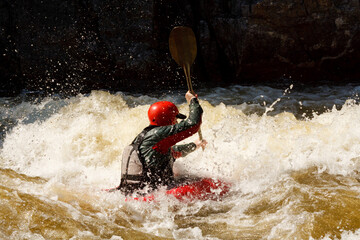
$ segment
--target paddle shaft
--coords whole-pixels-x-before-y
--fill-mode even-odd
[[[192,86],[190,71],[190,65],[191,64],[187,63],[183,65],[183,68],[185,75],[187,83],[188,89],[189,90],[191,94],[195,95],[195,93]],[[203,140],[201,129],[199,127],[198,133],[200,141],[201,140]]]
[[[187,83],[188,89],[190,92],[191,93],[194,95],[195,95],[195,93],[192,86],[190,71],[190,66],[187,62],[187,64],[185,64],[184,63],[183,68],[185,75]]]

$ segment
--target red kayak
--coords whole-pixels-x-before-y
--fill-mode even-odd
[[[179,186],[166,191],[166,195],[172,195],[179,200],[185,201],[192,200],[217,200],[224,196],[225,194],[229,192],[230,188],[230,184],[219,180],[215,180],[210,178],[206,178],[199,181],[197,181],[184,185]],[[146,196],[136,197],[130,198],[132,199],[127,198],[126,201],[132,200],[149,201],[153,201],[156,197],[152,194]],[[114,189],[109,189],[105,191],[111,192],[115,191]]]

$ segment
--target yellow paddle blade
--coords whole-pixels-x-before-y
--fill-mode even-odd
[[[182,26],[174,27],[170,34],[169,39],[169,44],[170,52],[171,54],[173,59],[182,67],[186,65],[190,66],[194,61],[196,57],[197,53],[197,49],[196,40],[194,33],[191,28]]]

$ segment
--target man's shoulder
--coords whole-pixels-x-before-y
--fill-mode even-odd
[[[168,125],[166,126],[157,126],[153,128],[146,133],[145,138],[149,139],[154,138],[160,138],[164,136],[164,135],[168,135],[168,134],[171,130],[173,127],[173,125]]]

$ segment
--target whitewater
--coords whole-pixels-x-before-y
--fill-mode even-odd
[[[152,103],[161,100],[173,101],[179,108],[180,112],[187,114],[189,110],[184,97],[185,90],[139,94],[123,92],[93,91],[88,94],[66,97],[41,97],[28,91],[16,97],[0,99],[1,120],[0,163],[0,239],[7,239],[229,239],[360,239],[360,107],[358,103],[359,85],[306,87],[294,85],[280,88],[264,86],[248,86],[234,85],[229,87],[200,89],[197,93],[204,110],[202,132],[208,144],[204,151],[199,150],[175,161],[174,170],[176,176],[189,175],[219,179],[231,183],[230,193],[218,201],[213,200],[184,202],[164,194],[165,188],[156,192],[156,202],[125,201],[125,196],[119,192],[109,193],[101,190],[119,185],[122,151],[144,127],[148,126],[147,110]],[[195,135],[182,142],[191,142],[199,136]]]

